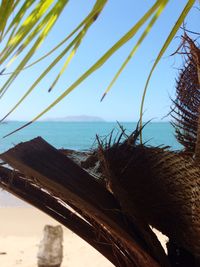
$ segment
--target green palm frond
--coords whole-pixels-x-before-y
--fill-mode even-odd
[[[0,41],[2,40],[3,36],[7,21],[13,10],[15,8],[19,1],[15,1],[13,0],[9,1],[3,0],[2,1],[0,8]]]
[[[23,18],[26,12],[26,10],[27,10],[33,5],[35,1],[33,0],[28,0],[30,1],[25,1],[22,5],[20,9],[19,9],[17,13],[12,20],[10,24],[10,25],[7,26],[7,29],[4,35],[4,39],[5,37],[12,29],[12,32],[9,37],[11,39]],[[20,3],[20,0],[19,0],[17,1],[16,2],[14,6],[13,9],[13,12],[17,6],[18,3]],[[4,18],[5,22],[7,21]]]
[[[103,4],[101,0],[101,5],[99,5],[90,12],[88,16],[84,18],[84,19],[73,31],[58,44],[52,49],[44,55],[38,59],[31,63],[27,65],[22,69],[18,70],[18,72],[19,72],[28,68],[29,68],[38,63],[44,59],[49,56],[53,53],[63,45],[78,32],[82,28],[86,26],[89,22],[89,21],[94,20],[97,18],[103,8],[103,7],[106,3],[107,1],[108,0],[104,1],[104,5]],[[1,71],[0,74],[3,75],[8,75],[14,73],[12,72],[4,73],[6,68]],[[17,72],[16,69],[15,72]]]
[[[29,40],[27,41],[33,40],[29,37],[34,37],[35,35],[31,36],[34,31],[38,32],[33,28],[36,27],[37,29],[37,24],[47,12],[47,16],[49,15],[48,10],[53,2],[53,0],[43,1],[41,0],[32,11],[19,27],[15,34],[11,34],[8,39],[6,43],[4,48],[1,53],[1,64],[3,64],[5,60],[9,58],[9,57],[15,50],[14,58],[19,55],[26,46],[29,43],[25,40]],[[51,17],[46,23],[48,23],[54,17]],[[44,21],[43,26],[44,28],[45,24],[45,22]],[[26,8],[28,7],[24,7],[24,9]],[[20,21],[17,22],[20,23]],[[43,27],[38,27],[41,28]]]
[[[32,21],[34,16],[38,18],[36,15],[37,7],[35,12],[32,12],[27,19],[23,24],[16,34],[16,36],[11,38],[11,39],[8,43],[5,48],[5,55],[1,59],[2,63],[7,58],[10,53],[12,53],[15,48],[22,42],[22,43],[18,49],[14,56],[8,64],[10,65],[18,56],[29,44],[38,33],[40,34],[34,43],[31,48],[17,67],[15,72],[10,76],[6,82],[0,90],[1,97],[6,91],[10,85],[15,79],[19,73],[18,71],[23,68],[36,51],[40,46],[48,34],[51,29],[54,25],[60,14],[68,1],[66,0],[57,2],[54,6],[44,18],[33,31],[26,38],[24,42],[22,41],[25,37],[29,28],[26,27],[33,27],[33,21]],[[39,14],[39,16],[45,12],[49,6],[46,3],[42,9]],[[37,21],[34,19],[35,23]],[[1,53],[4,54],[4,51]],[[53,1],[48,1],[51,2]]]
[[[10,1],[6,0],[1,2],[0,9],[0,13],[5,15],[0,17],[0,35],[2,42],[2,49],[0,53],[0,62],[2,66],[1,74],[6,73],[10,65],[16,60],[18,64],[0,89],[0,98],[5,94],[17,77],[19,73],[25,69],[37,64],[42,60],[55,52],[60,46],[65,46],[59,54],[52,61],[47,68],[43,71],[35,82],[31,86],[24,95],[4,117],[3,120],[14,111],[42,80],[56,65],[61,59],[66,58],[64,63],[49,87],[49,92],[55,87],[58,81],[65,71],[68,65],[76,53],[88,31],[98,17],[102,12],[108,0],[96,0],[92,9],[82,22],[68,35],[59,43],[39,59],[31,63],[30,60],[43,43],[65,7],[67,6],[68,0],[58,1],[49,0],[36,2],[31,0],[19,1]],[[142,34],[136,43],[131,52],[124,62],[106,90],[104,95],[108,92],[133,56],[157,20],[161,13],[165,8],[169,0],[157,0],[132,28],[128,31],[84,73],[56,99],[29,123],[29,124],[38,119],[56,105],[79,85],[89,76],[102,66],[117,51],[125,44],[132,39],[135,35],[143,26],[147,25]],[[162,48],[153,66],[147,81],[145,88],[141,106],[141,115],[143,109],[144,99],[149,81],[154,70],[161,58],[195,1],[189,0]],[[10,19],[12,14],[14,14],[13,19]],[[18,56],[25,55],[22,57]]]
[[[78,29],[80,25],[84,25],[84,30],[80,31],[78,34],[67,46],[53,61],[42,73],[37,79],[23,96],[16,104],[1,120],[2,121],[8,117],[24,100],[35,88],[38,84],[51,70],[67,53],[71,48],[73,48],[64,65],[60,72],[52,84],[49,89],[49,91],[51,91],[62,74],[66,68],[75,53],[79,46],[87,31],[90,26],[98,16],[101,10],[105,4],[107,0],[105,2],[104,0],[104,5],[101,3],[103,2],[98,0],[95,5],[91,13],[84,22],[85,24],[81,23],[77,28]],[[66,39],[67,39],[72,36],[75,32],[74,30]],[[4,89],[7,84],[6,84],[1,88],[0,93],[2,93],[2,89],[6,90]],[[14,73],[11,75],[15,75],[15,71]],[[20,72],[20,68],[19,66],[19,70]],[[8,89],[8,85],[7,87],[6,89]]]
[[[123,63],[119,70],[116,74],[106,90],[101,99],[101,102],[103,99],[112,87],[114,83],[115,83],[117,79],[125,68],[126,66],[134,55],[141,44],[150,31],[153,26],[160,15],[164,9],[168,1],[164,1],[162,6],[161,4],[153,17],[147,26],[145,30],[142,34],[138,41],[131,51],[131,52]]]

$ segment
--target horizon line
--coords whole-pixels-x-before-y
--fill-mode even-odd
[[[80,123],[78,122],[88,122],[86,123],[93,122],[102,123],[111,122],[115,122],[113,123],[119,122],[134,123],[138,123],[138,121],[137,120],[131,121],[133,120],[104,120],[104,119],[97,121],[99,120],[65,120],[59,119],[61,120],[53,119],[44,119],[46,120],[41,120],[35,121],[36,123],[39,122],[63,122],[67,123],[74,122]],[[3,123],[16,122],[28,122],[31,120],[15,119],[7,120],[2,122],[3,125]],[[172,121],[168,120],[161,120],[151,121],[148,120],[143,122],[144,123],[169,123]]]

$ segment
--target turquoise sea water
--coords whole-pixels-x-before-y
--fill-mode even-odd
[[[30,126],[8,137],[3,139],[2,137],[8,133],[14,130],[24,124],[21,122],[8,122],[0,125],[0,153],[21,142],[27,141],[38,136],[42,136],[45,140],[54,146],[58,148],[64,147],[65,148],[80,150],[85,150],[89,149],[94,146],[95,138],[96,134],[103,138],[109,134],[114,128],[115,130],[114,134],[118,134],[119,130],[117,123],[113,122],[37,122]],[[150,123],[144,127],[143,133],[144,141],[151,145],[168,145],[175,149],[179,149],[180,147],[176,140],[174,136],[174,130],[172,126],[168,122],[164,123],[157,122],[155,123]],[[123,127],[127,130],[127,134],[131,133],[136,127],[136,123],[122,122]]]
[[[29,140],[38,136],[42,136],[49,143],[58,148],[66,148],[78,150],[88,150],[95,146],[95,138],[96,134],[103,138],[109,134],[114,128],[115,130],[114,134],[120,131],[117,123],[113,122],[37,122],[30,126],[4,139],[2,137],[23,124],[22,122],[9,122],[5,124],[0,124],[0,153],[1,153],[21,142]],[[173,149],[180,149],[181,147],[176,140],[174,136],[174,130],[170,123],[150,123],[144,128],[143,135],[144,140],[150,145],[165,145],[169,146]],[[4,191],[0,191],[0,207],[16,206],[21,207],[27,206],[28,205],[12,196]],[[131,133],[136,127],[136,123],[121,123],[127,131],[127,134]]]

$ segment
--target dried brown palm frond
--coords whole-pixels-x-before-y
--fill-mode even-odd
[[[100,157],[104,170],[104,174],[108,181],[109,187],[120,203],[123,211],[131,217],[133,221],[137,221],[141,225],[147,240],[149,232],[145,231],[145,226],[151,225],[159,230],[177,244],[191,253],[198,259],[200,256],[200,182],[199,168],[195,167],[192,159],[183,157],[179,154],[160,147],[149,147],[142,145],[137,145],[132,137],[119,144],[109,147],[107,146],[99,148]],[[152,244],[155,244],[153,238],[149,236]]]
[[[30,142],[22,143],[11,149],[0,156],[4,160],[17,171],[13,171],[2,167],[0,169],[0,186],[32,204],[50,215],[77,233],[97,249],[112,262],[115,266],[122,267],[134,266],[147,267],[169,266],[164,263],[168,260],[165,254],[161,262],[159,256],[151,251],[140,232],[140,228],[136,227],[121,211],[119,203],[110,192],[109,192],[101,185],[88,173],[87,173],[68,157],[51,146],[41,138],[36,138]],[[77,212],[70,215],[73,211]]]
[[[199,146],[196,146],[197,142],[198,130],[198,123],[200,111],[200,50],[193,40],[185,34],[183,38],[182,48],[185,55],[186,53],[185,64],[181,70],[177,81],[176,90],[176,97],[174,101],[171,114],[174,120],[172,124],[175,128],[177,140],[184,146],[184,152],[192,156],[194,155],[196,150]],[[197,159],[200,156],[195,155]]]

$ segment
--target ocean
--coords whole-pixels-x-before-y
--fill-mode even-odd
[[[2,137],[19,127],[23,125],[23,122],[8,122],[6,123],[0,124],[0,154],[19,143],[30,140],[38,136],[40,136],[57,148],[65,148],[77,150],[86,150],[94,148],[97,146],[96,135],[103,139],[109,136],[109,135],[114,128],[113,137],[121,132],[119,126],[116,122],[37,122],[10,136],[2,139]],[[150,122],[144,127],[143,134],[143,141],[148,145],[161,146],[170,146],[174,150],[182,149],[180,145],[176,140],[174,133],[174,130],[170,123],[166,122]],[[0,207],[11,206],[22,206],[26,205],[24,202],[20,201],[4,191],[0,191]],[[137,123],[127,122],[120,122],[128,135],[135,130]]]

